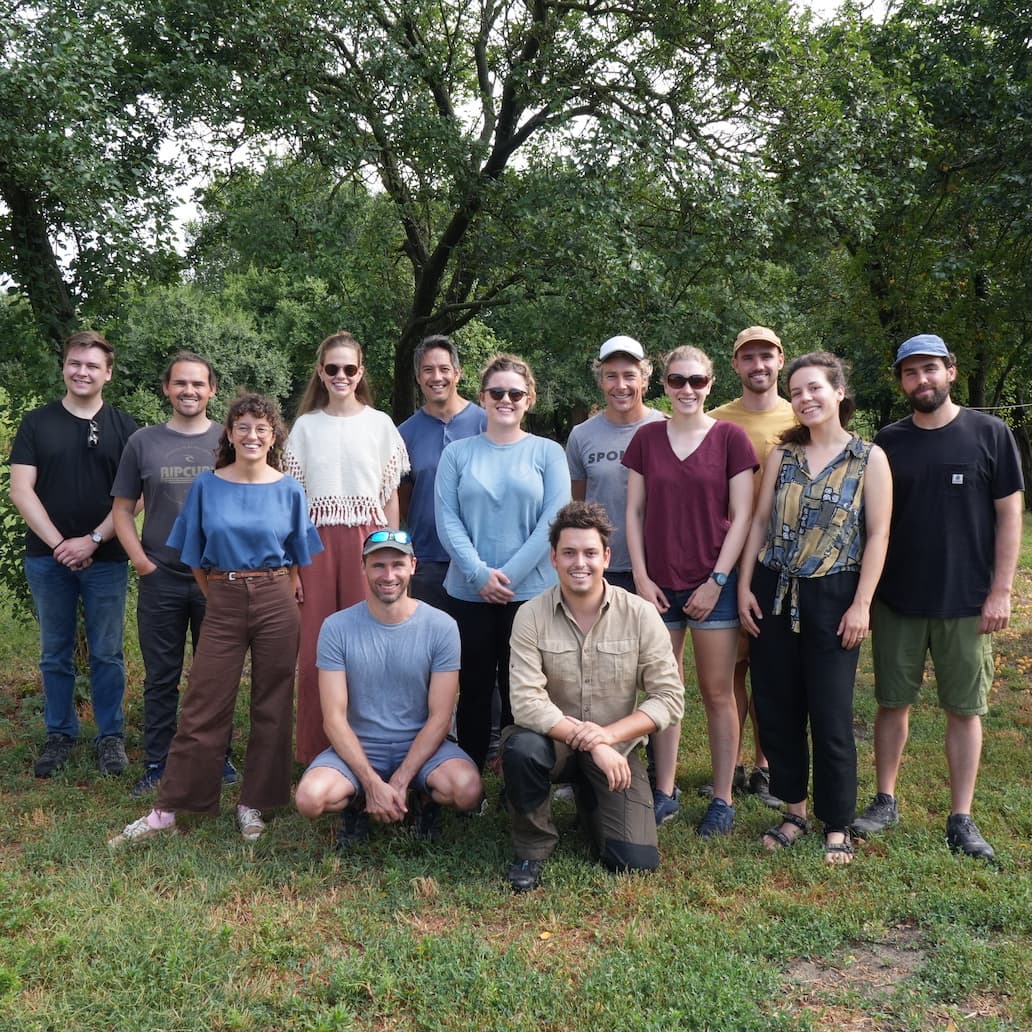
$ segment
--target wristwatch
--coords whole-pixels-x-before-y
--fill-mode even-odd
[[[728,579],[728,575],[724,573],[714,571],[710,573],[710,578],[716,582],[719,587],[723,588],[727,583]]]
[[[104,540],[102,536],[98,531],[94,530],[89,535],[90,539],[98,546],[102,544]]]

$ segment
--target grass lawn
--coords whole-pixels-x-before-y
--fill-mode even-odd
[[[988,718],[975,818],[1000,857],[997,866],[951,855],[943,842],[949,800],[943,747],[944,719],[932,703],[916,710],[900,783],[901,826],[860,845],[851,868],[830,868],[821,862],[819,834],[773,856],[758,845],[774,814],[749,795],[739,799],[735,831],[725,841],[699,841],[691,828],[705,806],[693,790],[709,775],[702,710],[690,680],[681,759],[682,816],[661,831],[662,869],[652,877],[612,877],[586,861],[571,806],[556,805],[564,837],[541,891],[514,898],[503,880],[509,854],[506,816],[495,807],[480,819],[446,818],[445,841],[433,847],[388,830],[343,861],[330,850],[335,821],[311,823],[288,811],[280,815],[257,845],[244,845],[231,818],[237,790],[227,789],[220,819],[183,818],[181,835],[112,855],[105,839],[147,808],[128,796],[140,764],[120,779],[100,779],[88,748],[80,748],[68,769],[47,782],[32,778],[32,761],[43,739],[35,631],[4,618],[0,626],[0,1030],[123,1030],[547,1030],[772,1029],[1027,1029],[1032,1027],[1032,686],[1032,524],[1028,523],[1011,629],[997,636],[997,675]],[[865,655],[856,692],[862,807],[874,790],[871,740],[874,712],[869,659]],[[133,629],[127,632],[130,687],[127,709],[130,758],[141,758],[141,668]]]

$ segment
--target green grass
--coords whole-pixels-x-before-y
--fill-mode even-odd
[[[122,779],[100,779],[85,747],[64,773],[43,783],[30,773],[42,737],[34,629],[4,621],[0,636],[0,1029],[253,1030],[559,1030],[1024,1029],[1032,1025],[1032,767],[1028,761],[1032,716],[1032,534],[1026,533],[1013,626],[997,639],[998,665],[977,800],[977,820],[1000,856],[997,867],[952,856],[942,842],[948,799],[941,714],[929,703],[916,711],[900,784],[901,826],[860,846],[853,866],[836,870],[823,865],[816,834],[783,854],[767,855],[757,841],[773,815],[751,796],[740,799],[735,831],[726,841],[702,842],[691,831],[704,806],[692,790],[709,775],[702,712],[691,684],[679,778],[685,802],[683,817],[661,831],[663,868],[653,877],[613,878],[589,862],[570,807],[557,806],[563,840],[540,892],[513,898],[503,880],[509,854],[506,818],[496,810],[475,821],[447,815],[445,842],[432,847],[384,830],[344,861],[329,850],[334,824],[282,813],[257,845],[243,845],[232,823],[235,790],[227,790],[220,819],[184,818],[182,835],[112,855],[104,840],[144,808],[127,796],[138,766]],[[873,790],[871,675],[866,656],[857,685],[862,804]],[[130,756],[140,759],[140,664],[131,627],[128,643]]]

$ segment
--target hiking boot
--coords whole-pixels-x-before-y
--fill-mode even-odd
[[[545,861],[536,859],[526,859],[518,860],[511,865],[508,872],[508,880],[513,892],[520,894],[536,889],[541,883],[541,872]]]
[[[62,733],[48,733],[44,747],[34,766],[34,773],[37,778],[48,778],[65,766],[76,744],[76,739]]]
[[[855,818],[851,827],[854,832],[862,836],[877,833],[897,824],[899,819],[897,801],[893,796],[879,792],[859,817]]]
[[[969,856],[991,860],[996,856],[993,849],[981,834],[977,826],[969,814],[952,814],[948,817],[946,832],[946,840],[949,847],[955,853],[959,852]]]
[[[424,797],[416,791],[413,795],[412,818],[412,834],[416,839],[433,843],[439,841],[442,833],[441,825],[442,807],[430,798]]]
[[[354,806],[350,806],[341,813],[341,821],[335,844],[336,852],[347,853],[360,844],[368,841],[370,833],[368,816],[364,809],[356,810]]]
[[[679,802],[680,790],[675,786],[673,794],[669,795],[658,789],[653,790],[655,820],[657,828],[675,818],[679,812],[680,806]]]
[[[117,849],[125,845],[138,843],[153,837],[168,834],[177,834],[175,823],[163,828],[154,828],[148,822],[148,816],[143,816],[125,827],[122,832],[108,841],[109,848]]]
[[[732,787],[732,792],[740,792],[746,789],[748,784],[745,766],[740,764],[735,767],[733,776]],[[714,787],[712,781],[699,787],[697,791],[698,796],[705,798],[712,798],[714,793]],[[775,805],[780,807],[781,803],[779,800]]]
[[[735,813],[734,808],[721,799],[714,798],[710,803],[696,830],[699,837],[711,837],[717,835],[725,835],[731,832]]]
[[[227,755],[224,763],[224,767],[222,775],[222,785],[229,786],[237,783],[239,779],[238,771],[233,763],[231,758]]]
[[[244,806],[237,806],[237,821],[242,837],[249,842],[256,841],[266,831],[266,825],[262,818],[261,811],[257,809]]]
[[[770,792],[770,778],[769,767],[755,767],[749,777],[747,787],[749,793],[756,795],[766,806],[775,809],[780,809],[784,803]]]
[[[96,745],[96,752],[98,767],[101,774],[105,776],[120,775],[128,768],[129,762],[125,751],[123,737],[114,735],[109,735],[100,738]]]
[[[164,772],[165,766],[163,762],[146,764],[143,775],[131,789],[131,796],[139,797],[157,789]]]

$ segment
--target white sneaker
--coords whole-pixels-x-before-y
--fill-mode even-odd
[[[159,835],[168,833],[175,834],[177,829],[174,824],[164,828],[154,828],[148,822],[146,815],[125,826],[122,832],[109,840],[108,845],[111,849],[116,849],[125,845],[143,841]]]
[[[266,831],[266,825],[262,818],[261,812],[257,809],[244,807],[237,807],[237,821],[242,837],[247,841],[255,841]]]

